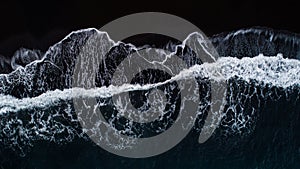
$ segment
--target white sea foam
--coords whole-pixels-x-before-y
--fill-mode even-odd
[[[239,59],[231,57],[224,57],[220,58],[214,63],[205,63],[201,65],[196,65],[188,69],[183,70],[178,74],[166,81],[158,83],[143,85],[124,84],[120,86],[113,86],[89,89],[79,88],[66,89],[62,91],[61,90],[49,91],[37,97],[18,99],[11,96],[4,95],[0,95],[0,114],[11,111],[18,111],[23,109],[40,108],[49,106],[60,100],[70,100],[74,98],[82,98],[91,97],[89,98],[99,97],[104,98],[125,92],[140,90],[145,90],[156,87],[174,81],[188,79],[197,77],[206,78],[217,81],[224,80],[228,80],[231,78],[238,77],[246,81],[255,80],[259,84],[269,84],[273,86],[285,88],[297,85],[300,85],[300,61],[296,60],[283,58],[281,54],[276,55],[278,56],[268,57],[262,55],[252,58],[247,58]]]

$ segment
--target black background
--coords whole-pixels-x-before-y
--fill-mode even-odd
[[[273,1],[267,2],[259,0],[235,1],[219,1],[213,0],[197,1],[183,0],[179,1],[149,0],[133,1],[125,0],[121,1],[113,0],[88,0],[80,1],[76,0],[70,1],[49,0],[45,1],[37,1],[9,0],[0,4],[0,54],[6,56],[10,56],[20,47],[32,48],[40,49],[44,51],[51,45],[59,41],[69,33],[74,30],[91,27],[99,28],[109,22],[122,16],[138,12],[144,12],[148,11],[155,12],[163,12],[173,14],[185,18],[200,28],[206,35],[211,36],[218,33],[237,30],[237,29],[258,26],[270,27],[274,29],[285,30],[297,33],[300,33],[299,18],[299,7],[296,2],[291,2],[283,1],[277,2]]]

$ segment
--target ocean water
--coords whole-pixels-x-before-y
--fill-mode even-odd
[[[203,63],[188,46],[173,40],[158,47],[166,49],[173,54],[155,50],[159,61],[155,62],[148,61],[153,68],[136,75],[133,80],[123,79],[126,71],[119,67],[128,56],[147,47],[141,45],[137,46],[124,42],[113,42],[105,32],[100,32],[95,29],[87,29],[73,32],[61,41],[51,47],[44,53],[37,50],[20,49],[9,59],[0,59],[0,168],[133,168],[167,168],[178,169],[187,168],[253,169],[300,168],[300,97],[300,35],[264,28],[252,28],[226,33],[222,33],[209,38],[220,56],[212,55],[213,63]],[[200,98],[199,107],[195,113],[193,128],[180,143],[165,153],[152,157],[139,159],[122,157],[108,152],[95,144],[82,128],[77,113],[83,110],[74,106],[74,100],[81,98],[97,98],[98,108],[104,111],[104,117],[127,135],[138,137],[152,137],[168,130],[180,113],[178,113],[182,101],[176,97],[182,95],[179,89],[181,83],[195,78],[200,89],[192,92],[192,96]],[[198,139],[205,126],[205,122],[209,108],[213,105],[211,91],[216,89],[211,87],[211,81],[221,85],[220,81],[225,82],[227,91],[222,102],[224,109],[217,113],[218,121],[214,131],[206,142],[199,144]],[[123,117],[116,116],[120,113],[136,120],[144,120],[151,117],[141,113],[136,116],[128,109],[121,109],[129,102],[139,110],[148,109],[147,96],[154,88],[164,92],[155,94],[159,110],[162,119],[148,125],[141,125],[137,123],[127,123]],[[83,50],[87,50],[90,57],[107,50],[107,57],[97,68],[95,76],[86,76],[90,67],[89,63],[83,61],[78,67],[84,72],[78,75],[80,81],[88,84],[87,89],[79,86],[74,87],[74,72]],[[178,55],[188,67],[173,66],[168,68],[175,70],[166,73],[154,69],[165,65],[165,61],[175,56],[171,54]],[[132,142],[120,142],[108,143],[115,147],[121,148],[135,144]],[[196,33],[186,38],[186,42],[199,42],[201,36]],[[86,46],[95,35],[97,41],[96,46]],[[166,102],[166,108],[159,106],[160,102]],[[129,98],[122,97],[122,93],[129,93]],[[120,98],[120,102],[113,103],[114,98]],[[137,58],[129,57],[129,64]],[[122,85],[117,84],[121,82],[127,82]],[[122,73],[116,75],[117,70]],[[93,88],[93,81],[97,88]]]

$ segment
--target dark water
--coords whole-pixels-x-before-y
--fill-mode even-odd
[[[77,118],[71,97],[68,97],[68,89],[72,88],[72,78],[75,61],[88,38],[98,32],[93,29],[75,32],[49,49],[45,54],[39,51],[33,51],[22,49],[14,54],[12,60],[0,60],[0,92],[2,102],[0,106],[0,168],[102,168],[164,168],[181,169],[185,168],[226,169],[268,169],[283,168],[296,169],[300,167],[300,101],[299,97],[300,89],[299,73],[300,45],[300,36],[296,34],[263,28],[254,28],[216,35],[210,39],[221,57],[228,58],[218,61],[225,69],[231,67],[240,73],[228,73],[226,103],[223,117],[219,126],[205,143],[199,145],[198,138],[204,123],[207,113],[210,86],[206,79],[197,79],[202,86],[200,95],[203,107],[190,133],[176,146],[170,150],[157,156],[141,159],[136,159],[121,157],[110,153],[102,149],[92,142],[82,130]],[[98,87],[110,85],[112,74],[120,62],[136,49],[129,45],[121,43],[110,50],[105,68],[101,65],[95,82]],[[196,59],[195,54],[189,48],[183,48],[176,51],[179,56],[190,65],[201,64],[201,61]],[[147,74],[136,79],[138,84],[155,83],[171,78],[158,73],[151,81],[146,78]],[[178,42],[173,39],[165,48],[165,37],[157,37],[163,39],[152,44],[174,51]],[[256,75],[258,67],[265,73]],[[54,90],[53,95],[41,95]],[[26,67],[12,71],[20,65]],[[252,67],[251,71],[247,71],[246,67]],[[281,76],[275,78],[274,72]],[[44,58],[36,63],[32,61]],[[110,42],[103,40],[104,45]],[[260,53],[265,56],[257,57]],[[277,56],[280,52],[283,57]],[[287,76],[286,72],[293,75]]]

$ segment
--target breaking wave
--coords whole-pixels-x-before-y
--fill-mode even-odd
[[[131,93],[136,96],[142,91],[148,91],[165,86],[172,88],[164,91],[173,90],[176,86],[176,82],[191,79],[197,79],[200,92],[200,101],[193,132],[200,133],[207,115],[207,110],[211,104],[210,87],[210,81],[218,82],[225,81],[227,88],[222,117],[217,129],[211,139],[213,143],[222,143],[227,141],[225,149],[221,144],[217,146],[224,148],[223,153],[235,150],[238,142],[241,148],[247,140],[251,140],[254,134],[271,119],[266,120],[266,115],[270,115],[269,107],[274,116],[287,116],[286,123],[290,128],[290,139],[295,138],[299,120],[300,70],[300,54],[299,35],[262,28],[240,30],[232,33],[224,33],[212,37],[211,41],[215,46],[220,56],[214,63],[203,63],[195,58],[195,52],[183,45],[172,45],[170,50],[187,63],[188,67],[184,68],[178,67],[178,72],[164,78],[158,78],[162,75],[158,71],[156,76],[141,75],[137,82],[130,82],[120,85],[112,85],[112,75],[121,61],[117,57],[125,58],[130,54],[141,49],[129,44],[113,42],[105,32],[100,32],[95,29],[89,29],[73,32],[60,42],[52,46],[44,55],[40,51],[20,49],[11,60],[1,60],[0,75],[0,146],[3,152],[12,151],[22,156],[26,156],[37,143],[43,141],[61,145],[65,145],[78,139],[89,142],[89,138],[82,129],[73,105],[73,100],[77,98],[95,98],[106,100],[98,104],[116,104],[120,107],[125,106],[121,103],[113,103],[108,99],[124,93]],[[72,79],[77,58],[86,42],[95,34],[100,37],[101,50],[113,44],[109,51],[107,58],[100,66],[95,78],[96,88],[72,87]],[[158,102],[166,100],[170,103],[170,98],[174,97],[174,93],[164,98],[165,93],[158,93]],[[297,153],[297,144],[292,143],[287,149],[291,150],[292,154]],[[167,59],[168,54],[160,53],[162,57]],[[167,127],[159,129],[158,133],[168,129]],[[164,126],[172,125],[167,122],[162,122]],[[81,69],[86,69],[88,65],[82,65]],[[98,49],[91,54],[100,53]],[[201,39],[201,37],[194,34],[197,38]],[[283,160],[283,163],[292,163]],[[207,149],[197,148],[203,151]],[[146,107],[137,106],[141,109]],[[127,99],[125,103],[131,102]],[[0,158],[5,158],[3,154]]]

